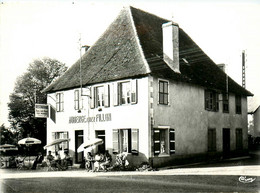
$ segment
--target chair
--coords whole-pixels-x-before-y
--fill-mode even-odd
[[[55,166],[54,168],[52,164],[47,158],[46,161],[47,167],[46,171],[56,171],[57,169]]]

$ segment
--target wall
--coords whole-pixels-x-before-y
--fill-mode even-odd
[[[60,131],[68,131],[70,140],[69,145],[70,152],[73,154],[75,151],[75,130],[83,130],[84,134],[84,140],[95,138],[95,130],[105,130],[106,140],[106,147],[111,153],[113,148],[112,133],[113,129],[131,128],[135,129],[139,129],[139,150],[140,152],[138,157],[135,156],[135,159],[140,159],[140,162],[148,157],[148,134],[147,136],[148,128],[148,104],[147,100],[148,96],[148,78],[138,78],[137,92],[138,100],[137,104],[128,105],[120,106],[114,106],[113,103],[114,98],[113,91],[113,82],[109,82],[110,88],[110,107],[102,107],[101,112],[99,108],[90,109],[90,101],[89,97],[85,96],[83,98],[83,108],[79,114],[74,108],[74,89],[72,90],[64,91],[64,112],[56,112],[56,125],[52,120],[48,119],[47,122],[47,143],[52,142],[52,137],[51,133]],[[76,122],[69,123],[69,119],[72,117],[84,116],[97,118],[95,117],[99,114],[111,114],[111,120],[107,121],[97,121],[93,122],[75,123]],[[55,107],[56,104],[55,99],[56,101],[55,93],[48,95],[48,103]],[[128,159],[132,159],[130,154]]]
[[[255,137],[259,137],[260,135],[260,109],[259,111],[260,108],[259,108],[255,111],[254,115],[253,119],[254,117],[254,135]]]
[[[235,95],[230,93],[229,113],[223,113],[222,102],[219,102],[219,112],[213,112],[205,110],[204,88],[197,86],[179,82],[170,81],[169,86],[169,105],[162,105],[158,104],[158,78],[152,78],[153,86],[153,99],[154,123],[153,127],[156,128],[162,126],[169,126],[175,130],[175,154],[170,156],[171,158],[165,158],[165,160],[190,156],[192,155],[196,156],[196,155],[200,156],[208,152],[208,128],[216,128],[216,132],[217,152],[222,152],[223,144],[222,128],[230,128],[230,149],[232,152],[236,147],[235,139],[236,141],[236,128],[243,128],[243,149],[247,149],[248,146],[247,141],[247,101],[246,97],[242,97],[242,114],[240,115],[235,113]],[[155,158],[155,163],[156,161],[163,162],[161,158]]]

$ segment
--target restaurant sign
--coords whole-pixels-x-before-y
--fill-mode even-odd
[[[106,113],[108,114],[96,114],[96,116],[90,117],[84,116],[86,115],[82,116],[73,116],[69,117],[69,124],[81,123],[94,122],[107,122],[112,120],[112,118],[111,113]]]
[[[38,118],[48,118],[48,105],[46,104],[35,104],[35,117]]]

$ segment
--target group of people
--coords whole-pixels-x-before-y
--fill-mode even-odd
[[[104,154],[101,154],[99,151],[95,156],[90,153],[92,152],[88,152],[86,158],[85,157],[86,164],[85,162],[85,167],[87,171],[91,171],[95,172],[102,171],[107,171],[108,169],[111,165],[112,160],[112,156],[109,153],[107,149]]]
[[[51,151],[49,151],[47,157],[47,159],[51,167],[56,168],[59,170],[66,170],[68,168],[68,164],[70,161],[70,157],[67,151],[64,152],[64,157],[62,160],[59,152],[55,152],[55,156],[53,156]]]

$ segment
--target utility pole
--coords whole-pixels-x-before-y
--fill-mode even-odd
[[[245,88],[246,87],[246,83],[245,70],[245,50],[243,50],[242,53],[242,87]]]

